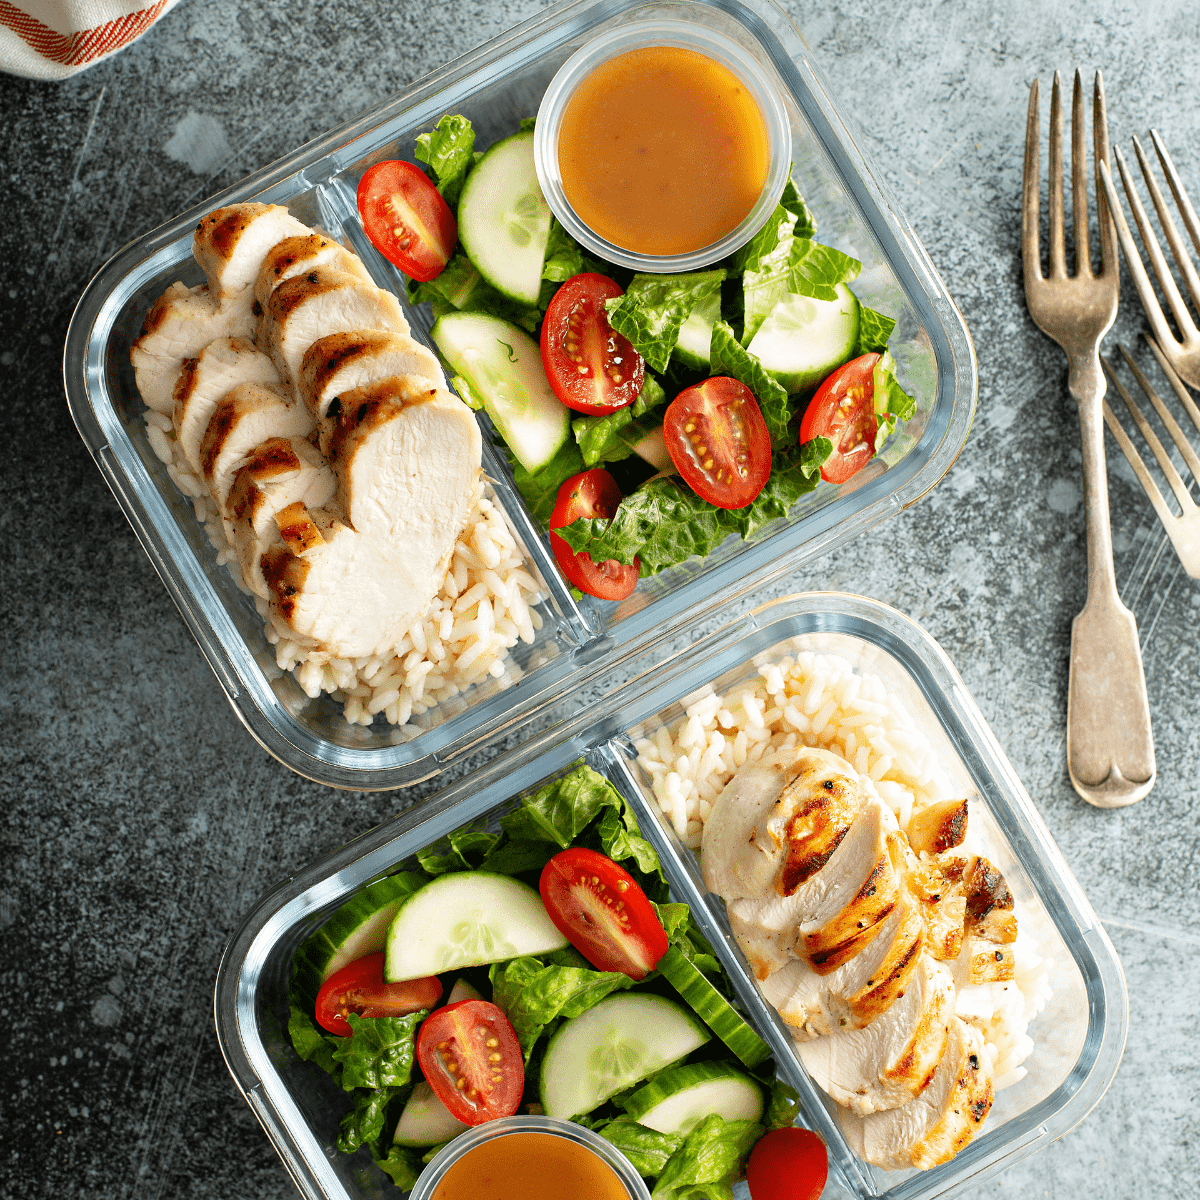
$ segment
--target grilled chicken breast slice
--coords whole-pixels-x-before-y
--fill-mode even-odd
[[[375,284],[359,257],[332,239],[309,231],[302,235],[287,237],[270,248],[261,262],[254,284],[254,299],[258,306],[255,316],[260,316],[266,311],[272,291],[287,279],[318,267],[339,271],[356,277],[368,285]]]
[[[821,748],[800,747],[739,771],[718,797],[705,823],[701,852],[701,868],[707,888],[726,899],[765,897],[771,890],[782,896],[790,895],[826,864],[846,834],[863,800],[858,778],[843,759]]]
[[[971,1141],[988,1114],[995,1093],[981,1033],[957,1017],[951,1021],[946,1048],[929,1087],[900,1108],[863,1116],[839,1109],[838,1118],[852,1150],[869,1163],[892,1171],[913,1167],[927,1169],[949,1160]]]
[[[228,495],[234,545],[246,584],[257,595],[269,599],[269,592],[262,574],[261,561],[263,554],[282,537],[275,517],[297,502],[309,510],[320,509],[333,499],[336,489],[335,477],[322,456],[306,439],[297,437],[275,437],[263,442],[236,472]]]
[[[214,340],[225,338],[250,338],[254,336],[255,324],[249,309],[218,308],[206,284],[191,289],[180,283],[174,283],[154,302],[147,313],[141,334],[131,347],[131,359],[139,392],[148,407],[167,415],[173,414],[173,393],[184,361],[196,356]]]
[[[314,342],[335,333],[379,329],[407,335],[409,328],[395,296],[346,273],[319,267],[300,275],[293,276],[274,290],[259,324],[257,345],[273,357],[281,375],[292,388],[299,387],[300,365],[305,353]]]
[[[250,383],[279,388],[281,381],[272,360],[245,338],[220,338],[210,343],[195,357],[184,360],[174,390],[173,422],[178,441],[187,461],[199,472],[201,444],[210,419],[220,399],[239,384]]]
[[[254,298],[253,289],[265,256],[272,247],[287,238],[309,236],[312,231],[290,214],[285,206],[248,202],[227,206],[208,214],[198,223],[193,239],[193,255],[206,276],[211,295],[222,305],[236,303],[249,309]]]
[[[261,562],[274,614],[303,640],[336,658],[366,657],[390,649],[425,611],[442,584],[456,540],[463,529],[475,497],[481,460],[481,439],[472,412],[454,396],[421,380],[392,380],[346,395],[336,430],[324,439],[338,484],[336,502],[311,514],[324,540],[300,557],[279,543],[267,551]]]
[[[798,1041],[850,1029],[862,1028],[886,1011],[903,993],[921,958],[925,929],[915,905],[904,895],[881,927],[879,935],[854,957],[830,974],[818,975],[806,962],[796,957],[758,985],[765,998],[776,1008]]]
[[[217,404],[207,426],[200,450],[200,470],[222,515],[227,521],[231,516],[229,494],[235,473],[262,443],[273,437],[305,436],[314,429],[311,414],[302,406],[295,403],[273,388],[250,383],[239,385],[226,394]]]
[[[325,418],[334,400],[343,393],[392,377],[416,376],[428,380],[431,386],[446,388],[446,382],[439,362],[432,352],[409,336],[378,328],[331,334],[313,343],[306,351],[300,365],[298,381],[300,397],[319,421]]]
[[[943,1055],[954,1010],[955,993],[950,971],[927,955],[922,955],[908,987],[888,1010],[865,1027],[799,1042],[796,1048],[807,1071],[837,1103],[862,1115],[897,1108],[927,1088]]]

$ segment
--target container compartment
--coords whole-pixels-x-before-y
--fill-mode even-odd
[[[64,357],[65,388],[75,422],[243,723],[266,748],[293,769],[326,784],[364,789],[411,786],[479,745],[547,718],[551,702],[598,672],[629,659],[910,505],[943,476],[963,445],[975,407],[975,361],[967,331],[926,256],[853,143],[800,36],[773,0],[678,0],[660,5],[627,0],[558,5],[414,85],[408,91],[134,243],[114,257],[88,286],[71,324]],[[416,337],[428,337],[429,314],[406,305],[402,275],[378,255],[362,234],[354,202],[356,183],[370,164],[390,157],[414,158],[415,137],[449,111],[470,117],[481,149],[536,113],[542,92],[561,63],[596,32],[649,15],[698,21],[751,50],[782,95],[792,127],[796,181],[817,217],[821,237],[862,259],[864,269],[854,287],[864,302],[899,318],[892,342],[901,380],[917,399],[917,412],[861,474],[838,490],[825,484],[749,543],[729,541],[702,561],[691,561],[642,581],[626,602],[576,601],[556,570],[546,537],[530,518],[501,454],[485,444],[484,468],[543,588],[541,628],[532,647],[518,646],[506,675],[424,715],[403,731],[378,718],[371,727],[347,725],[333,700],[310,701],[289,676],[281,677],[253,606],[221,566],[191,510],[148,445],[128,354],[148,305],[174,280],[201,281],[190,255],[191,232],[199,216],[221,205],[251,198],[285,204],[300,218],[352,243],[379,284],[400,295]]]
[[[748,1017],[774,1049],[779,1071],[801,1094],[802,1120],[827,1139],[832,1175],[825,1196],[909,1200],[962,1193],[1065,1133],[1089,1112],[1116,1074],[1129,1017],[1123,977],[1111,945],[958,676],[938,647],[919,627],[881,604],[846,596],[813,594],[776,601],[699,641],[689,652],[652,666],[581,715],[534,739],[309,868],[259,903],[226,947],[216,987],[216,1028],[229,1068],[306,1197],[380,1196],[380,1178],[364,1151],[351,1160],[333,1149],[345,1097],[316,1066],[299,1062],[286,1035],[286,995],[290,958],[296,947],[358,887],[395,867],[422,847],[481,816],[494,821],[526,793],[583,758],[627,798],[660,856],[675,898],[688,904],[724,963]],[[694,854],[683,846],[651,795],[634,743],[649,732],[684,715],[699,688],[725,689],[755,676],[758,666],[801,649],[842,656],[860,670],[877,674],[912,707],[956,788],[977,794],[970,820],[986,827],[987,853],[1001,869],[1037,935],[1042,956],[1051,958],[1052,1001],[1029,1027],[1035,1047],[1025,1079],[1000,1094],[980,1136],[952,1161],[929,1171],[885,1172],[865,1165],[847,1147],[830,1103],[805,1074],[782,1022],[760,996],[730,935],[722,904],[704,891]]]

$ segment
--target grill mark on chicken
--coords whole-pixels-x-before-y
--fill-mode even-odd
[[[803,801],[785,827],[786,854],[779,878],[778,888],[781,895],[791,895],[797,887],[824,867],[847,833],[861,799],[858,787],[844,777],[830,778],[821,781],[821,792]],[[811,785],[805,771],[789,781],[780,797],[780,804],[789,804],[796,794],[804,795]]]
[[[302,591],[310,569],[309,561],[295,555],[286,543],[273,545],[260,558],[260,568],[272,595],[274,606],[282,617],[289,621],[293,618],[298,602],[296,598]]]
[[[203,220],[197,230],[198,236],[205,238],[215,253],[223,258],[229,258],[241,236],[250,225],[253,217],[240,209],[226,210],[207,218],[207,231]]]
[[[827,974],[851,958],[877,935],[881,924],[893,910],[899,898],[899,884],[886,851],[879,855],[865,881],[853,899],[830,921],[816,931],[803,934],[802,941],[805,957],[817,974]]]
[[[908,843],[916,853],[942,854],[961,844],[965,837],[968,823],[968,800],[962,799],[934,803],[912,816],[907,831]]]
[[[272,438],[263,443],[238,472],[230,492],[230,510],[236,519],[252,519],[255,506],[261,501],[262,493],[256,485],[270,478],[284,477],[300,470],[301,466],[288,438]]]

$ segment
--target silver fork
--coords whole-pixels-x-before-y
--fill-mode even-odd
[[[1168,535],[1186,572],[1193,578],[1200,578],[1200,510],[1192,499],[1188,487],[1175,468],[1157,435],[1108,362],[1104,366],[1150,448],[1181,509],[1178,516],[1171,511],[1136,448],[1106,402],[1103,407],[1105,420],[1146,492]],[[1164,402],[1123,346],[1118,345],[1120,352],[1142,390],[1149,399],[1195,480],[1200,480],[1200,459]],[[1146,334],[1146,339],[1173,389],[1195,426],[1200,432],[1200,412],[1162,350],[1152,337]]]
[[[1176,373],[1194,387],[1200,387],[1200,333],[1186,306],[1147,218],[1124,157],[1117,150],[1117,162],[1124,189],[1148,255],[1181,336],[1177,338],[1169,326],[1132,237],[1108,170],[1101,169],[1101,177],[1109,205],[1115,215],[1119,241],[1157,342]],[[1146,186],[1181,275],[1186,283],[1196,309],[1200,313],[1200,277],[1166,205],[1141,144],[1135,136],[1133,143]],[[1157,131],[1150,130],[1154,147],[1181,217],[1198,254],[1200,250],[1200,221],[1183,187],[1173,163]]]
[[[1106,388],[1098,346],[1115,319],[1119,295],[1118,266],[1112,220],[1102,194],[1097,195],[1102,256],[1100,273],[1092,272],[1088,235],[1088,198],[1082,80],[1076,71],[1072,115],[1072,180],[1076,275],[1067,276],[1065,258],[1061,95],[1058,72],[1054,76],[1049,137],[1049,278],[1041,276],[1039,230],[1039,92],[1037,80],[1032,84],[1027,124],[1023,184],[1022,235],[1026,300],[1034,322],[1066,351],[1069,365],[1069,391],[1077,402],[1082,431],[1082,464],[1088,552],[1088,591],[1085,606],[1073,621],[1068,696],[1067,733],[1068,772],[1076,792],[1100,808],[1126,806],[1144,797],[1154,785],[1156,770],[1147,696],[1135,618],[1119,600],[1113,567],[1101,405]],[[1096,72],[1093,102],[1093,139],[1097,170],[1102,170],[1109,154],[1102,79]]]

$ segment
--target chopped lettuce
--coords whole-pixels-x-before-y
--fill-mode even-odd
[[[896,323],[894,319],[860,304],[860,321],[856,345],[851,355],[852,359],[868,353],[876,352],[882,354],[886,353],[889,339]]]
[[[603,852],[616,862],[632,858],[643,873],[648,875],[656,873],[662,878],[661,866],[656,851],[640,834],[640,830],[633,809],[623,799],[620,808],[610,808],[603,814],[598,827],[598,834]]]
[[[619,1117],[597,1128],[598,1133],[624,1153],[641,1176],[653,1179],[661,1173],[671,1157],[684,1142],[683,1134],[665,1134],[649,1128],[628,1117]]]
[[[456,204],[467,176],[475,162],[474,149],[475,133],[468,119],[458,114],[448,114],[442,117],[433,131],[417,135],[415,157],[431,167],[439,191],[451,207]]]
[[[796,218],[780,203],[771,214],[757,234],[728,258],[728,270],[730,275],[735,276],[743,273],[749,269],[757,269],[764,258],[776,249],[780,242],[793,234]]]
[[[530,796],[524,797],[521,806],[502,818],[501,825],[511,838],[553,842],[564,849],[572,845],[604,808],[622,808],[624,800],[609,781],[582,762],[561,778],[540,788]]]
[[[828,439],[817,438],[798,453],[779,452],[774,455],[771,474],[760,495],[748,506],[735,510],[718,509],[702,500],[675,476],[656,477],[623,500],[612,520],[582,518],[557,531],[575,551],[586,550],[596,562],[612,559],[627,564],[639,557],[642,575],[652,575],[697,555],[703,557],[714,550],[734,532],[747,539],[777,517],[785,517],[797,500],[818,486],[820,467],[833,449]]]
[[[578,447],[568,439],[559,450],[551,461],[535,474],[529,472],[517,462],[505,444],[500,444],[513,470],[514,481],[533,517],[544,527],[548,527],[555,505],[558,491],[563,482],[586,469]]]
[[[915,411],[915,400],[902,389],[895,377],[895,360],[885,351],[875,367],[873,384],[875,411],[879,423],[876,436],[875,449],[877,455],[886,440],[894,433],[900,420],[909,420]]]
[[[551,226],[542,273],[542,279],[560,283],[585,270],[581,247],[566,231],[556,218],[552,218]]]
[[[585,467],[590,468],[600,463],[621,461],[633,453],[635,445],[661,424],[662,416],[656,411],[666,402],[666,394],[662,386],[654,376],[647,372],[641,392],[633,404],[609,414],[577,417],[572,420],[572,428]]]
[[[374,1163],[388,1175],[396,1186],[405,1191],[409,1191],[414,1187],[423,1165],[424,1161],[417,1151],[394,1144],[387,1146],[384,1154],[379,1154],[376,1143],[369,1143]]]
[[[797,237],[810,239],[814,237],[817,229],[816,220],[798,191],[789,172],[789,176],[779,203],[791,214],[795,222],[794,232]]]
[[[489,833],[479,827],[469,827],[453,831],[445,837],[418,851],[417,857],[422,868],[430,875],[438,875],[454,871],[478,869],[500,839],[499,834]]]
[[[680,275],[635,275],[623,295],[604,302],[613,329],[628,339],[653,370],[660,372],[665,370],[677,340],[680,328],[698,302],[716,292],[727,275],[724,269]]]
[[[714,326],[710,350],[710,369],[712,375],[730,376],[738,380],[751,390],[758,403],[774,449],[778,450],[795,440],[788,430],[793,414],[786,389],[765,371],[759,359],[738,342],[731,327],[720,320]]]
[[[532,333],[536,330],[546,304],[556,285],[544,282],[543,287],[550,289],[544,300],[541,296],[537,306],[523,304],[503,295],[485,281],[465,254],[459,251],[454,254],[441,273],[433,281],[421,282],[410,279],[406,286],[408,298],[414,305],[429,301],[436,317],[454,311],[481,312],[500,317]]]
[[[799,1093],[788,1084],[772,1076],[763,1082],[768,1091],[766,1108],[762,1120],[768,1130],[791,1127],[799,1117]]]
[[[414,1039],[417,1028],[428,1012],[421,1010],[402,1017],[366,1018],[352,1012],[347,1018],[352,1031],[352,1036],[339,1039],[340,1044],[333,1054],[334,1060],[343,1064],[342,1087],[348,1091],[354,1088],[368,1088],[377,1089],[401,1086],[409,1082],[414,1059]]]
[[[784,239],[754,267],[747,269],[743,281],[745,308],[742,342],[747,345],[779,300],[789,292],[827,301],[836,300],[836,285],[856,278],[861,268],[861,262],[831,247],[807,238],[793,236]]]
[[[732,1196],[731,1186],[744,1172],[745,1157],[764,1131],[760,1124],[744,1120],[727,1121],[715,1114],[711,1114],[694,1127],[663,1167],[652,1193],[653,1200],[679,1200],[684,1196]]]
[[[549,1024],[559,1018],[571,1018],[582,1014],[614,991],[629,989],[635,980],[620,972],[597,971],[588,965],[575,966],[544,962],[534,957],[523,957],[492,965],[489,975],[493,988],[493,1000],[507,1015],[516,1032],[527,1063],[538,1039]]]
[[[319,1028],[301,1005],[298,997],[289,995],[289,1012],[288,1031],[294,1048],[302,1060],[314,1062],[328,1073],[335,1074],[341,1067],[334,1059],[334,1053],[344,1039],[326,1033]]]
[[[395,1095],[395,1089],[385,1086],[361,1090],[356,1096],[353,1108],[341,1120],[337,1147],[344,1152],[351,1153],[364,1144],[376,1144],[383,1135],[388,1106]]]

